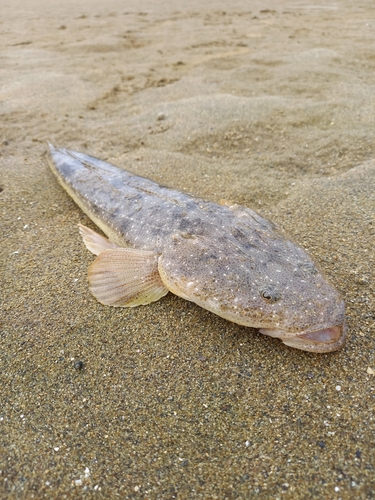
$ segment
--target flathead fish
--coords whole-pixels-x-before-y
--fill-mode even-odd
[[[276,226],[248,208],[238,205],[219,205],[173,190],[84,154],[49,146],[49,163],[59,182],[79,206],[104,233],[107,239],[85,226],[79,225],[85,246],[98,257],[89,267],[88,276],[91,293],[103,304],[120,307],[130,307],[147,304],[163,297],[169,291],[237,324],[260,329],[263,334],[279,338],[288,346],[312,352],[327,352],[337,350],[344,345],[346,336],[345,305],[339,293],[326,279],[319,267],[303,249],[291,240]]]

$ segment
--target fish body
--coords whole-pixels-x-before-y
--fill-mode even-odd
[[[102,304],[129,307],[149,303],[160,298],[169,291],[237,324],[258,328],[264,334],[280,338],[286,345],[313,352],[327,352],[337,350],[344,345],[346,336],[345,305],[339,293],[326,279],[319,267],[303,249],[287,237],[281,230],[252,210],[238,205],[219,205],[161,186],[156,183],[84,154],[50,146],[49,163],[58,180],[79,206],[105,234],[106,238],[81,225],[80,230],[86,246],[98,257],[89,268],[90,290]]]

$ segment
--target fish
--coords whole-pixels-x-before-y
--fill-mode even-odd
[[[55,147],[49,143],[48,162],[59,183],[105,236],[83,225],[78,226],[85,245],[96,257],[88,269],[89,288],[94,297],[102,304],[117,307],[135,307],[157,301],[170,292],[236,324],[258,329],[262,334],[279,339],[287,346],[310,352],[321,353],[336,351],[344,346],[346,339],[345,303],[340,294],[329,282],[318,264],[280,228],[249,208],[236,204],[227,203],[217,204],[174,190],[83,153]]]

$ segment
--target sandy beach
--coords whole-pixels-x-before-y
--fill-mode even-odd
[[[105,1],[3,0],[0,21],[0,116],[1,312],[0,499],[120,498],[125,499],[375,499],[375,256],[375,6],[373,2],[287,0],[263,2],[209,0],[205,2],[109,0]],[[292,349],[252,329],[232,324],[170,293],[155,304],[131,309],[111,308],[99,304],[88,291],[87,268],[93,259],[80,240],[77,223],[95,227],[57,183],[46,162],[45,141],[97,157],[171,187],[217,202],[223,199],[250,207],[281,226],[320,263],[332,283],[340,290],[347,304],[348,342],[342,351],[318,355]]]

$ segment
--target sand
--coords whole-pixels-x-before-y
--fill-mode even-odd
[[[3,0],[0,19],[1,207],[1,313],[0,498],[14,498],[271,499],[294,498],[366,499],[375,498],[375,311],[374,288],[375,199],[375,51],[375,8],[373,2],[285,0],[262,2],[230,1],[80,1],[32,0],[26,2]],[[294,350],[249,328],[237,326],[170,294],[154,304],[129,310],[99,305],[88,291],[87,268],[92,259],[79,238],[77,222],[94,226],[60,187],[46,165],[44,141],[91,154],[162,183],[214,201],[223,199],[249,206],[282,226],[319,261],[330,279],[342,293],[347,303],[349,333],[346,348],[334,354],[315,355]]]

